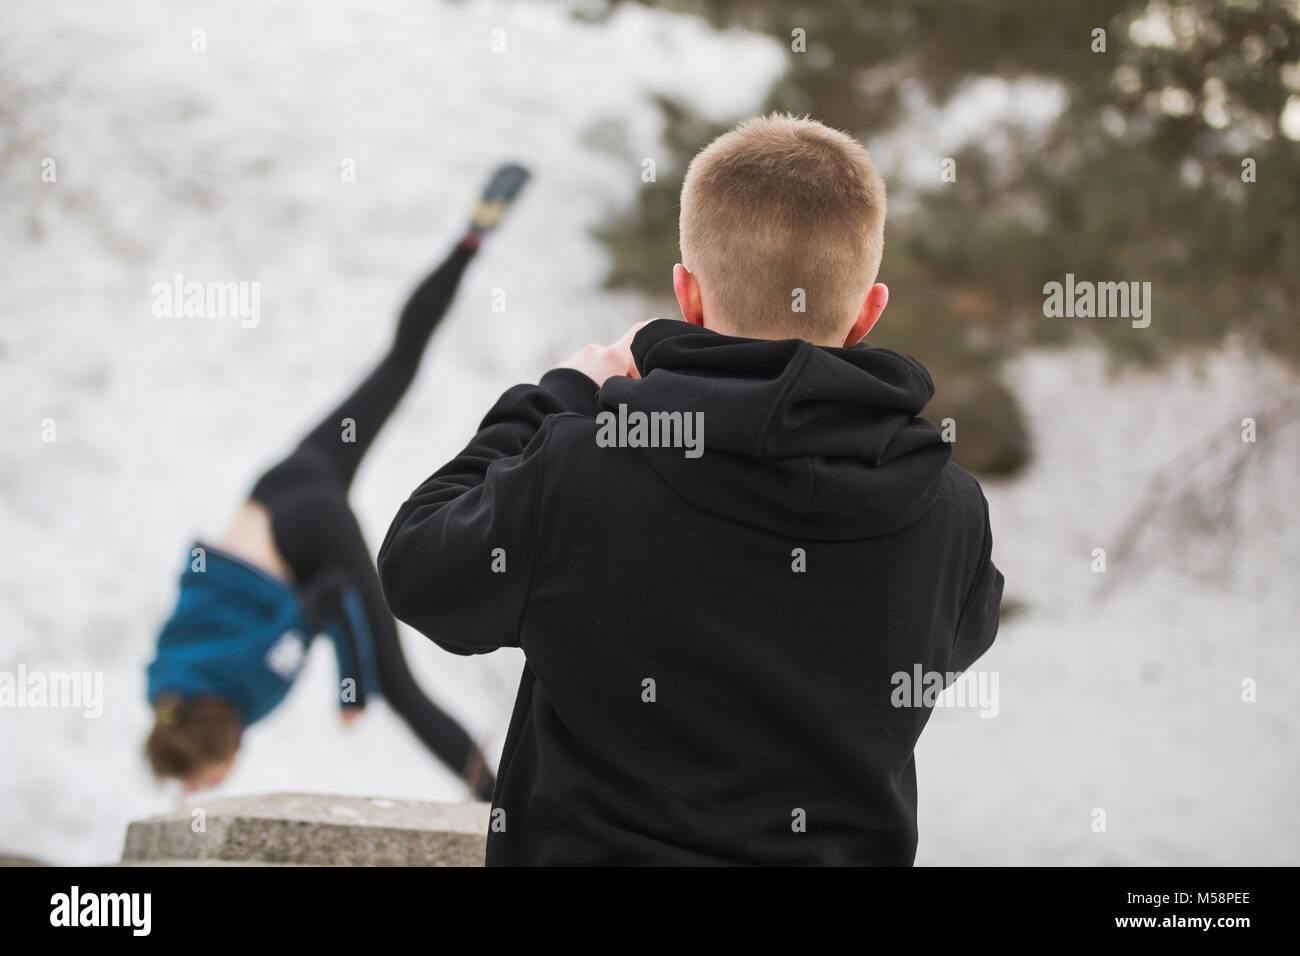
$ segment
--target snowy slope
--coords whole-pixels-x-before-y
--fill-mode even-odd
[[[218,532],[256,475],[351,384],[384,346],[403,297],[462,229],[471,199],[494,163],[513,156],[533,166],[531,190],[474,265],[411,393],[362,468],[353,500],[375,547],[398,505],[419,481],[458,450],[498,393],[592,339],[614,337],[643,316],[639,302],[594,291],[605,265],[587,230],[639,189],[642,158],[656,156],[659,131],[651,91],[688,95],[719,116],[745,111],[779,68],[779,52],[763,38],[719,36],[697,21],[628,10],[603,27],[581,24],[557,5],[429,3],[315,5],[79,2],[0,11],[0,128],[4,131],[0,344],[0,529],[0,669],[104,670],[106,713],[97,721],[59,710],[0,712],[0,846],[63,862],[116,859],[127,820],[170,807],[171,794],[154,788],[138,757],[150,715],[143,702],[143,670],[157,625],[168,611],[189,535]],[[285,707],[251,732],[225,793],[284,788],[460,800],[465,792],[382,707],[349,732],[338,727],[331,651],[320,642]],[[463,661],[408,633],[406,644],[421,681],[498,755],[521,660],[510,654]],[[154,319],[150,287],[179,273],[195,279],[261,281],[261,325],[243,330],[234,319]],[[39,182],[43,157],[56,158],[57,183]],[[190,51],[193,28],[206,29],[206,54]],[[340,182],[344,159],[356,159],[357,183]],[[43,419],[56,420],[56,442],[39,441]],[[506,312],[491,311],[493,289],[506,289]],[[505,30],[505,53],[492,52],[495,29]]]
[[[999,715],[986,720],[973,710],[938,710],[918,748],[920,863],[1102,864],[1295,864],[1299,861],[1300,715],[1289,683],[1297,664],[1300,562],[1296,463],[1300,458],[1300,421],[1266,429],[1265,414],[1298,392],[1294,373],[1232,352],[1161,374],[1107,375],[1101,357],[1078,350],[1019,359],[1012,374],[1030,415],[1037,457],[1025,478],[1010,486],[986,485],[995,536],[994,559],[1007,578],[1007,596],[1026,603],[1026,611],[1004,623],[994,647],[976,667],[999,673]],[[1236,531],[1202,527],[1199,509],[1179,505],[1189,488],[1212,516],[1225,501],[1220,484],[1234,461],[1245,462],[1235,497]],[[1240,421],[1249,416],[1262,422],[1256,445],[1242,445]],[[1106,572],[1093,572],[1093,549],[1106,549]],[[1243,680],[1256,681],[1256,702],[1242,702]],[[1105,810],[1105,832],[1092,831],[1094,809]],[[1141,532],[1128,548],[1125,537],[1136,526]]]
[[[610,337],[644,316],[640,302],[595,290],[605,262],[586,230],[632,198],[660,133],[649,92],[686,94],[719,118],[752,108],[781,64],[778,44],[742,34],[719,35],[692,19],[628,9],[602,27],[575,20],[556,5],[499,3],[189,4],[130,0],[0,8],[0,668],[103,671],[106,709],[97,721],[64,710],[0,710],[0,848],[69,863],[116,859],[127,820],[171,807],[175,793],[153,786],[138,754],[148,723],[142,673],[190,536],[217,533],[254,477],[380,352],[404,294],[453,238],[485,171],[502,157],[526,160],[537,174],[524,201],[476,262],[412,392],[362,468],[353,501],[374,544],[410,488],[457,450],[498,392],[589,340]],[[1042,455],[1024,482],[990,490],[999,563],[1027,612],[1008,622],[986,665],[1000,672],[1001,714],[987,721],[968,711],[939,711],[919,751],[923,862],[1296,862],[1296,714],[1279,681],[1295,669],[1296,541],[1295,428],[1268,437],[1286,448],[1248,473],[1239,543],[1225,567],[1209,574],[1157,535],[1124,566],[1111,565],[1112,592],[1098,605],[1090,549],[1115,546],[1161,465],[1212,433],[1230,443],[1241,416],[1260,413],[1295,383],[1269,364],[1224,355],[1199,380],[1189,372],[1109,381],[1089,353],[1027,357],[1017,368]],[[224,793],[289,789],[459,800],[465,792],[381,706],[346,732],[335,716],[332,655],[319,643],[285,707],[251,732]],[[422,682],[499,754],[521,661],[509,652],[469,660],[444,654],[408,632],[404,643]],[[150,287],[175,275],[261,282],[262,323],[242,330],[236,320],[153,318]],[[1260,680],[1258,704],[1239,703],[1241,678]],[[1108,810],[1107,833],[1089,831],[1092,808]],[[39,181],[44,157],[57,160],[57,183]],[[341,163],[356,160],[357,183],[341,183]],[[57,423],[55,443],[39,440],[45,418]],[[496,288],[507,290],[505,313],[489,308]],[[194,29],[205,30],[206,53],[191,51]]]

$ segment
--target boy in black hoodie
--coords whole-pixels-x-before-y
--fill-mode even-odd
[[[456,654],[521,646],[526,662],[500,766],[486,856],[492,864],[912,864],[917,842],[914,746],[931,710],[898,690],[901,675],[950,674],[967,669],[995,639],[1003,579],[992,563],[987,505],[976,480],[949,461],[950,447],[920,414],[933,393],[932,379],[915,359],[860,343],[885,308],[889,290],[874,282],[883,249],[885,187],[859,142],[812,120],[777,115],[749,120],[710,144],[690,164],[681,195],[681,247],[673,285],[686,322],[657,320],[635,327],[612,347],[589,346],[533,385],[514,385],[490,410],[468,448],[419,487],[398,512],[378,558],[384,590],[394,614]]]

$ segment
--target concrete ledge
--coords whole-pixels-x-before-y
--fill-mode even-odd
[[[129,824],[122,859],[124,865],[204,865],[239,864],[369,866],[482,866],[490,808],[488,803],[435,803],[393,799],[290,793],[229,797]],[[195,832],[197,809],[203,809],[203,832]]]

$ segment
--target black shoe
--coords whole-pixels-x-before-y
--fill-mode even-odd
[[[471,216],[470,228],[472,232],[483,233],[495,227],[500,221],[531,175],[526,168],[516,163],[508,163],[498,168],[494,173],[482,192]]]
[[[485,757],[476,747],[470,754],[462,771],[462,777],[470,791],[479,801],[491,801],[495,788],[496,778],[487,766]]]

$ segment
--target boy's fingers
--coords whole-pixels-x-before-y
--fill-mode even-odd
[[[652,321],[655,319],[647,319],[634,324],[626,334],[626,338],[629,344],[636,334],[638,332]]]
[[[631,353],[631,343],[637,332],[654,319],[648,319],[634,324],[611,348],[617,351],[625,368],[624,374],[633,378],[640,378],[639,370],[636,368],[635,361]]]

